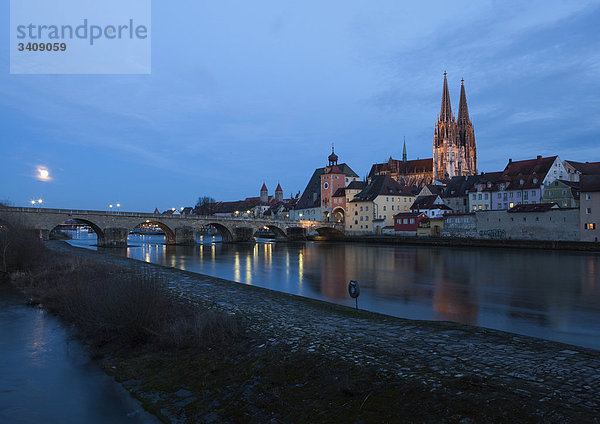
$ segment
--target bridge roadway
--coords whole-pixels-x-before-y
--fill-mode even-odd
[[[273,232],[279,240],[292,240],[305,239],[309,232],[317,231],[319,235],[327,237],[338,237],[343,235],[345,225],[331,222],[282,220],[209,216],[164,215],[160,214],[116,211],[102,211],[13,207],[2,207],[0,211],[0,220],[10,227],[12,223],[39,231],[42,238],[47,239],[51,230],[70,219],[88,225],[94,230],[98,237],[98,245],[102,247],[126,247],[129,233],[140,224],[151,223],[160,227],[164,231],[167,244],[191,245],[195,243],[196,231],[209,225],[217,229],[224,242],[250,241],[257,230],[267,228]]]

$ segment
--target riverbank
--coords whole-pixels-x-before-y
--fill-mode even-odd
[[[414,245],[427,246],[450,247],[466,247],[475,248],[479,247],[494,248],[539,249],[552,250],[566,250],[579,251],[600,252],[600,243],[572,241],[525,240],[505,239],[451,238],[453,237],[419,237],[370,235],[368,236],[347,236],[340,241],[346,242],[369,243],[400,245]],[[312,240],[319,241],[319,237],[313,237]]]
[[[96,351],[104,367],[151,410],[169,422],[399,422],[598,422],[598,389],[600,381],[600,352],[517,335],[451,323],[412,321],[361,311],[201,275],[72,247],[60,242],[48,243],[59,254],[71,254],[120,267],[154,272],[168,282],[171,292],[198,305],[219,310],[243,318],[246,325],[246,336],[232,344],[213,349],[181,349],[165,353],[143,348],[117,349],[109,345]]]

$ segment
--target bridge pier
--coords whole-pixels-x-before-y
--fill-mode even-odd
[[[98,240],[98,247],[118,248],[127,247],[127,243],[128,239],[129,231],[127,228],[105,228],[103,231],[103,236],[99,235]]]
[[[195,236],[195,230],[191,227],[181,227],[175,229],[175,244],[180,245],[193,245],[196,243]]]
[[[235,227],[233,233],[233,242],[246,242],[252,240],[255,231],[253,228],[243,227]]]
[[[292,241],[301,241],[306,240],[307,236],[307,230],[304,228],[296,227],[292,227],[294,228],[289,228],[287,232],[287,240]]]
[[[42,241],[49,241],[50,230],[42,229],[40,229],[35,231],[39,232],[39,236]]]

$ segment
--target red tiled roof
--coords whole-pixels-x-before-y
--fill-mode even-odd
[[[580,179],[581,188],[580,191],[583,192],[595,192],[600,191],[600,175],[582,175]]]
[[[275,191],[278,192],[283,192],[283,191],[279,183],[278,184]]]
[[[539,156],[535,159],[531,159],[519,161],[510,161],[503,172],[503,176],[508,177],[517,177],[519,176],[537,174],[542,180],[546,175],[557,157],[558,156],[553,156],[544,158]]]
[[[596,175],[600,174],[600,162],[584,162],[586,163],[571,161],[564,161],[569,164],[579,172],[584,175]]]
[[[263,184],[260,191],[262,192],[263,191],[268,191],[268,190],[265,183],[263,183]]]

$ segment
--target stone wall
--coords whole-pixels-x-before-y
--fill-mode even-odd
[[[502,211],[486,211],[477,213],[477,236],[481,238],[504,239],[537,240],[580,241],[579,209],[552,209],[545,212],[533,212],[521,213]]]

